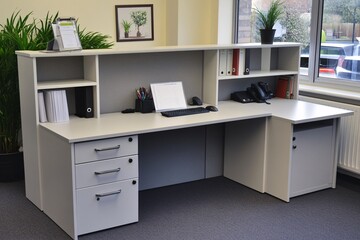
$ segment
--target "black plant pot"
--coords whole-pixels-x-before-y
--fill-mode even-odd
[[[24,178],[24,172],[23,153],[21,152],[18,152],[14,153],[0,154],[0,182],[9,182],[23,180]]]
[[[273,44],[274,37],[276,29],[260,29],[261,43],[264,44]]]

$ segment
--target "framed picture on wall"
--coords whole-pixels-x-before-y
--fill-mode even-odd
[[[117,42],[130,41],[145,41],[154,40],[153,21],[153,4],[149,4],[145,5],[115,5],[116,17],[116,35]]]

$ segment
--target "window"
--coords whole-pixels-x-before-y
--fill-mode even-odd
[[[274,41],[285,41],[298,42],[302,43],[300,67],[301,79],[310,83],[322,84],[323,83],[344,86],[360,86],[360,47],[359,43],[360,37],[360,0],[284,0],[285,14],[283,20],[278,22],[275,26],[276,32]],[[238,31],[236,35],[236,42],[260,42],[259,32],[256,26],[256,21],[252,9],[255,7],[266,10],[272,0],[236,0],[238,8]]]
[[[358,66],[360,60],[359,55],[359,45],[358,38],[360,34],[359,30],[360,10],[360,0],[349,0],[345,1],[341,0],[323,0],[322,12],[322,16],[319,20],[322,24],[322,29],[325,33],[325,39],[322,39],[320,54],[320,62],[323,59],[333,59],[331,60],[337,63],[325,67],[333,71],[329,77],[333,79],[327,80],[339,84],[346,84],[360,80],[360,69]],[[319,81],[323,77],[322,66],[320,64],[319,75]]]
[[[308,0],[288,0],[284,2],[285,14],[283,20],[275,24],[276,32],[274,41],[279,41],[298,42],[303,43],[304,47],[309,45],[310,39],[310,30],[311,2]],[[258,8],[261,10],[267,9],[272,1],[270,0],[237,0],[239,9],[238,12],[238,27],[237,42],[260,42],[260,35],[256,25],[256,19],[253,12],[253,8]]]

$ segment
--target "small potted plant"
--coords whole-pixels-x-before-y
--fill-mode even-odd
[[[121,23],[124,29],[124,37],[127,38],[129,37],[129,34],[132,23],[125,20],[122,20],[122,23]]]
[[[262,11],[256,7],[254,9],[256,15],[260,25],[261,44],[272,44],[273,42],[274,37],[276,29],[272,29],[277,21],[281,19],[284,13],[283,2],[280,0],[272,0],[268,12]]]
[[[131,17],[134,23],[137,27],[137,37],[141,37],[142,35],[140,31],[140,27],[146,24],[147,22],[147,12],[145,11],[133,11],[135,12],[131,12]]]

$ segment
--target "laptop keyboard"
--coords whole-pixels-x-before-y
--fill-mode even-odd
[[[196,108],[191,108],[175,110],[161,112],[162,115],[166,117],[173,117],[189,115],[204,113],[208,113],[210,111],[203,107],[194,107]]]

